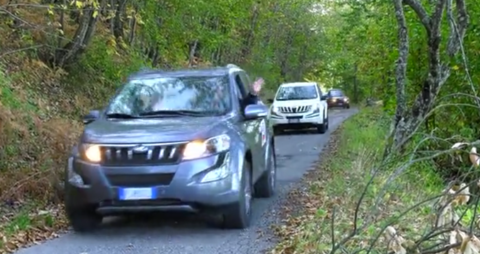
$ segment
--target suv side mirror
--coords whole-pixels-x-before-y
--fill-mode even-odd
[[[272,103],[275,101],[272,99],[267,99],[267,102]]]
[[[244,111],[244,117],[249,120],[258,118],[265,117],[268,115],[268,107],[264,105],[256,104],[251,104],[246,107]]]
[[[322,101],[327,100],[328,96],[329,95],[322,95],[321,98]]]
[[[83,122],[84,124],[88,124],[94,121],[99,118],[100,115],[100,111],[98,110],[91,110],[88,114],[83,117]]]

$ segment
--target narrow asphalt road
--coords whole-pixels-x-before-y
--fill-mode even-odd
[[[204,222],[195,217],[176,220],[163,218],[161,214],[155,218],[115,219],[107,223],[98,231],[85,235],[70,233],[66,234],[56,239],[18,251],[17,254],[109,254],[113,253],[118,254],[126,253],[133,254],[229,254],[252,254],[261,253],[273,244],[264,233],[268,232],[269,226],[277,220],[276,212],[282,200],[290,189],[317,160],[320,151],[328,141],[331,132],[339,126],[341,122],[356,112],[356,109],[344,110],[334,110],[330,111],[330,129],[326,134],[306,133],[288,133],[276,138],[276,143],[278,171],[277,193],[274,198],[254,200],[252,226],[245,230],[222,230],[206,226]]]

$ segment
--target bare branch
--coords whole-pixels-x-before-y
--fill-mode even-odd
[[[448,0],[447,9],[447,17],[450,27],[450,35],[447,47],[447,51],[450,57],[452,57],[459,51],[460,47],[463,43],[463,42],[469,22],[469,17],[466,8],[464,0],[456,0],[457,17],[456,20],[453,16],[452,4],[452,0]]]
[[[34,49],[38,49],[46,46],[44,45],[35,45],[37,46],[33,46],[17,49],[8,51],[0,54],[0,58],[5,57],[7,55],[16,53],[24,51],[26,51]]]
[[[431,22],[430,18],[428,14],[419,1],[415,0],[404,0],[404,3],[411,7],[415,12],[428,33],[430,33],[431,25],[430,21]]]
[[[434,10],[433,16],[432,14],[430,25],[431,23],[431,30],[430,39],[436,39],[436,38],[440,39],[440,33],[441,21],[443,17],[443,12],[445,8],[447,0],[438,0]]]

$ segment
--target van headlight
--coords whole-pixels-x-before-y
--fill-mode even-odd
[[[217,136],[204,140],[197,140],[187,143],[183,152],[183,159],[188,160],[201,158],[229,150],[230,148],[230,137],[225,134]]]
[[[102,159],[100,146],[95,144],[82,144],[81,147],[81,152],[84,158],[90,162],[97,163],[101,162]]]

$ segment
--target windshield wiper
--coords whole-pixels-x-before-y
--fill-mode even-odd
[[[216,113],[214,112],[203,111],[183,110],[155,110],[157,111],[152,111],[139,114],[141,116],[150,116],[154,117],[161,116],[208,116]]]
[[[138,118],[138,116],[128,114],[124,113],[112,113],[105,115],[109,118],[128,119],[131,119]]]

